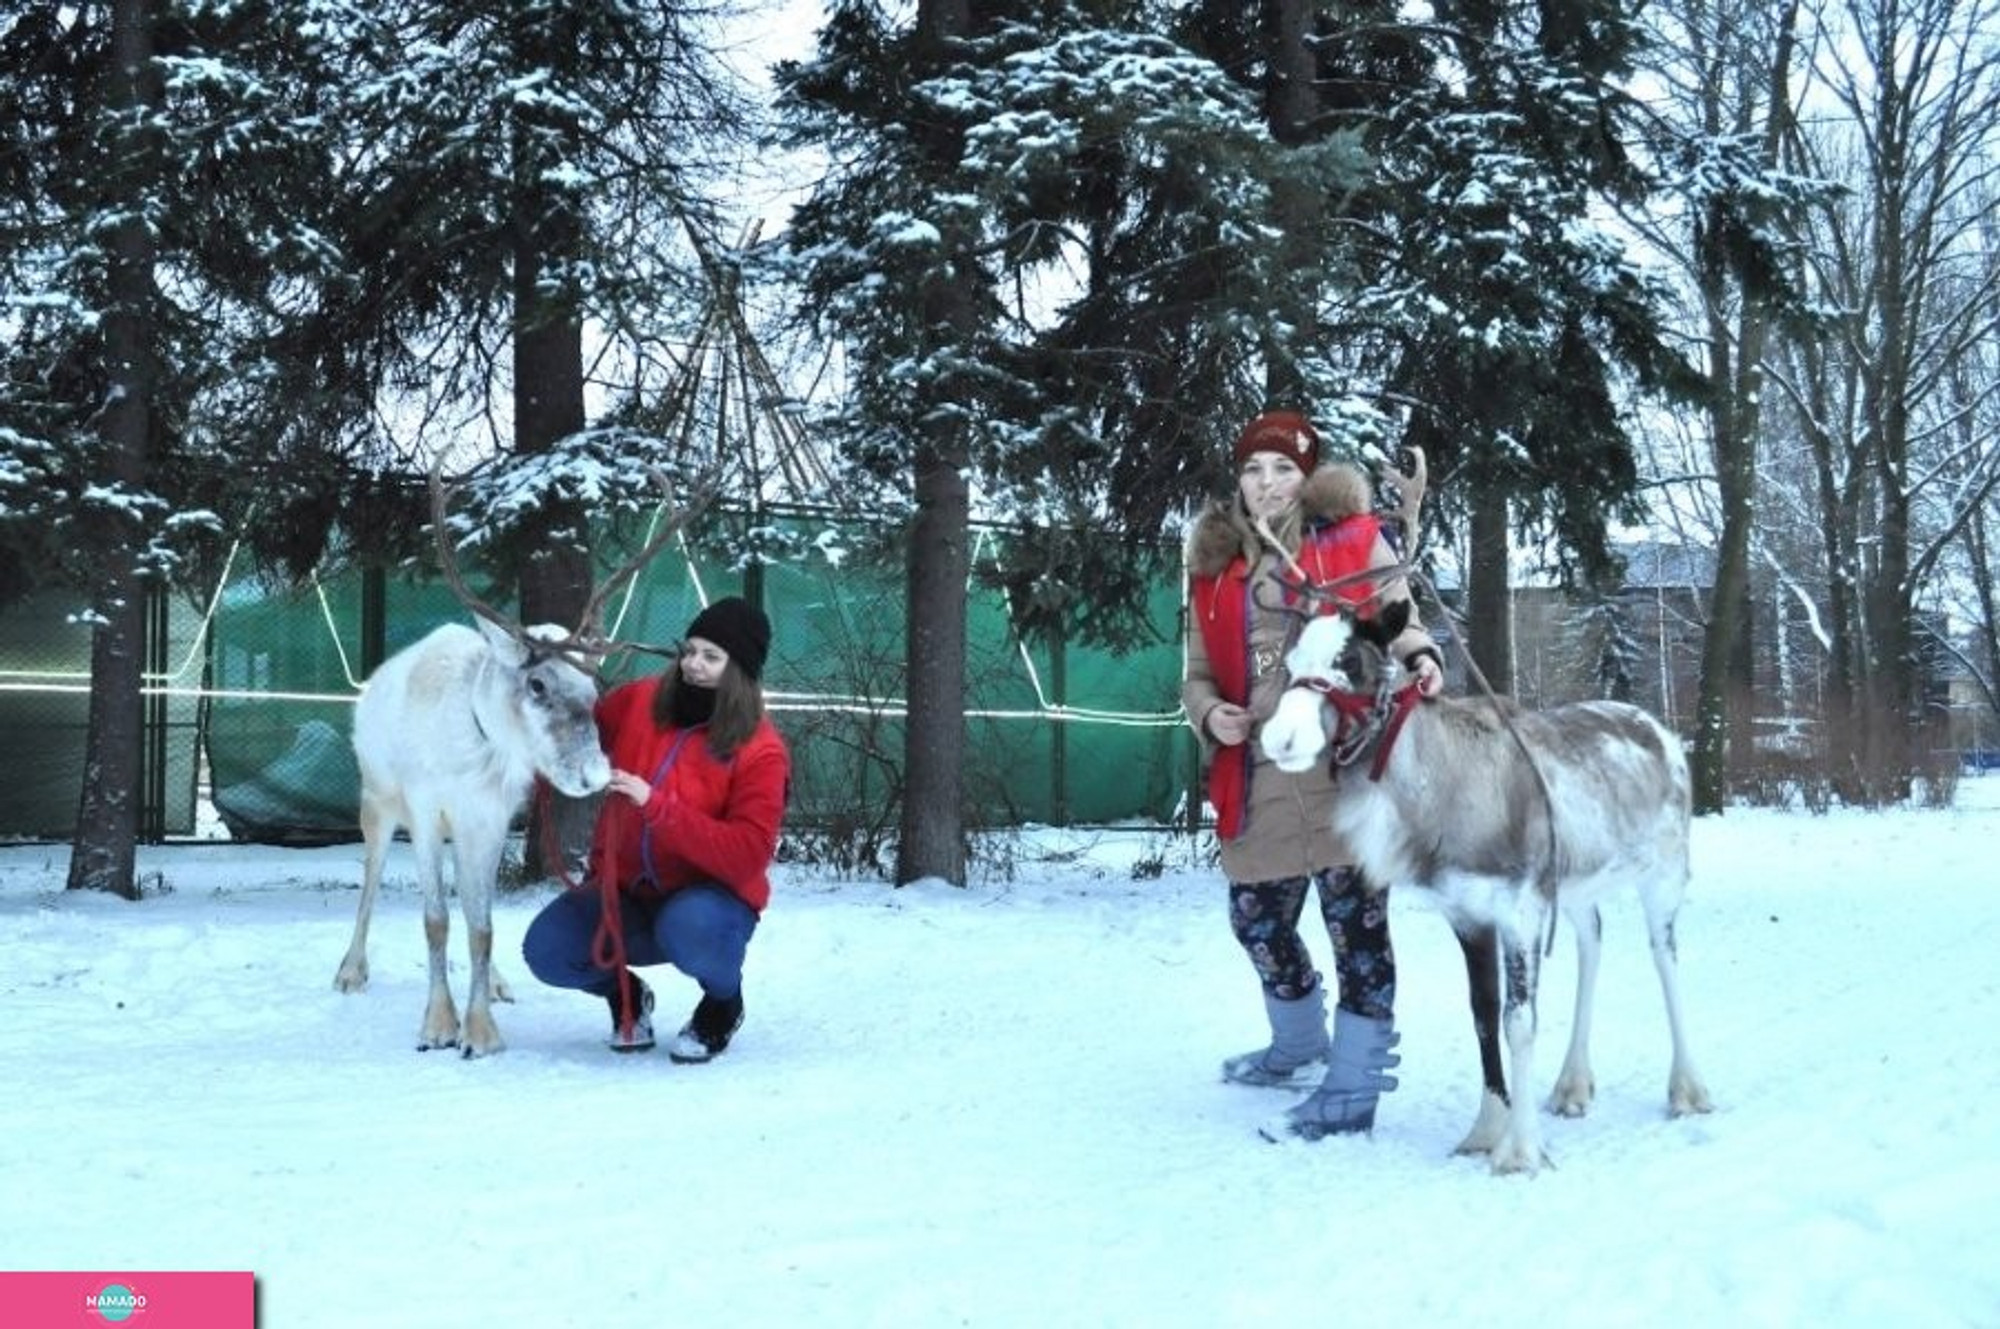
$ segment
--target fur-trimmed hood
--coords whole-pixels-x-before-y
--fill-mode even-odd
[[[1240,554],[1254,561],[1262,543],[1245,515],[1239,494],[1233,492],[1228,498],[1211,501],[1199,517],[1189,543],[1188,562],[1191,573],[1198,576],[1217,576]],[[1300,491],[1300,507],[1307,520],[1328,523],[1372,510],[1374,489],[1368,475],[1358,467],[1344,462],[1321,463],[1305,480]]]

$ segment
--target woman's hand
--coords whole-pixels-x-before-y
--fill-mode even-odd
[[[614,770],[608,788],[610,792],[624,795],[636,805],[644,807],[651,795],[652,790],[649,782],[641,776],[621,770]]]
[[[1207,713],[1205,724],[1211,736],[1222,746],[1235,746],[1247,740],[1252,724],[1250,713],[1243,707],[1224,702],[1215,706]]]

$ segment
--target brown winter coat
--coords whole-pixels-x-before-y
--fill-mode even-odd
[[[1241,833],[1221,841],[1221,865],[1230,881],[1245,883],[1299,877],[1353,861],[1331,828],[1332,777],[1324,763],[1294,775],[1267,763],[1256,745],[1262,724],[1272,713],[1287,682],[1281,658],[1295,636],[1296,617],[1259,607],[1257,598],[1277,604],[1277,576],[1284,564],[1250,528],[1237,496],[1210,506],[1196,524],[1186,555],[1193,586],[1220,578],[1243,579],[1246,569],[1254,569],[1243,585],[1252,670],[1247,699],[1224,696],[1196,608],[1205,598],[1191,595],[1182,705],[1201,742],[1205,768],[1219,750],[1205,723],[1210,710],[1225,700],[1247,705],[1255,721],[1248,747],[1248,773]],[[1351,466],[1329,463],[1317,469],[1303,484],[1299,500],[1308,525],[1330,524],[1371,510],[1372,490],[1364,474]],[[1411,626],[1392,648],[1402,661],[1437,648],[1412,615]],[[1377,536],[1366,567],[1387,567],[1398,561],[1386,541]],[[1408,599],[1407,584],[1399,578],[1382,588],[1385,599]]]

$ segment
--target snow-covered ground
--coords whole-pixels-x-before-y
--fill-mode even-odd
[[[66,846],[0,848],[0,1267],[21,1270],[251,1269],[265,1326],[949,1325],[2000,1325],[2000,779],[1964,783],[1958,811],[1809,816],[1743,810],[1697,824],[1695,879],[1679,932],[1695,1054],[1718,1103],[1710,1117],[1665,1118],[1666,1028],[1636,906],[1610,908],[1596,1047],[1599,1102],[1585,1120],[1544,1120],[1553,1169],[1503,1179],[1450,1152],[1473,1118],[1478,1080],[1460,961],[1446,926],[1410,893],[1396,898],[1404,1067],[1372,1137],[1272,1146],[1254,1128],[1289,1100],[1217,1082],[1217,1061],[1260,1040],[1257,987],[1227,932],[1219,883],[1184,844],[1142,834],[1024,836],[1011,880],[897,890],[790,868],[751,951],[747,1024],[726,1058],[704,1068],[605,1052],[602,1006],[534,984],[518,961],[519,936],[546,891],[501,902],[498,947],[521,1000],[499,1010],[510,1051],[482,1062],[413,1050],[426,981],[418,897],[402,856],[375,921],[372,989],[344,997],[330,987],[356,904],[360,850],[196,845],[144,851],[141,866],[167,889],[140,904],[62,892]],[[1574,965],[1565,935],[1543,986],[1542,1093],[1569,1027]],[[656,977],[668,1029],[694,1000],[685,979]],[[1135,880],[1128,865],[1165,854],[1165,876]]]

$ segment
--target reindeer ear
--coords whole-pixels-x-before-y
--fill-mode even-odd
[[[526,661],[528,654],[525,644],[507,628],[482,615],[475,615],[475,624],[496,658],[511,666],[517,667]]]
[[[1385,644],[1402,634],[1408,626],[1411,606],[1408,600],[1393,600],[1383,604],[1376,618]]]

